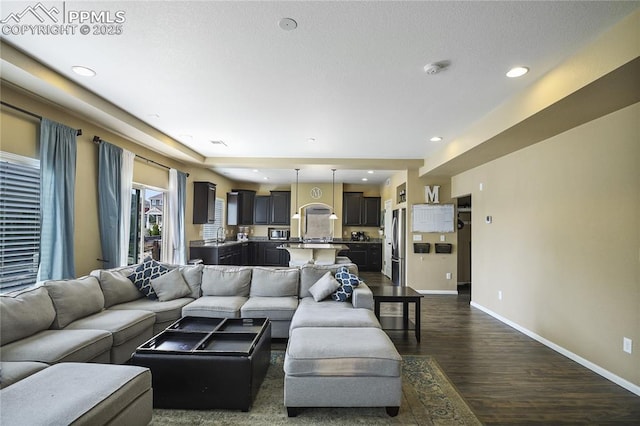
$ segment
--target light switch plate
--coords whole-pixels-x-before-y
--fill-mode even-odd
[[[417,235],[414,234],[413,237],[413,241],[422,241],[422,235],[419,234]]]

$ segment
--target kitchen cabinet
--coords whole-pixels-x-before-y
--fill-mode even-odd
[[[253,216],[254,225],[290,225],[291,191],[272,191],[270,196],[259,195],[255,197]]]
[[[362,212],[363,216],[362,221],[362,226],[376,227],[380,227],[381,207],[381,197],[363,197]]]
[[[338,255],[348,257],[354,263],[358,265],[358,269],[362,271],[380,271],[382,264],[382,244],[374,242],[370,243],[358,243],[342,242],[349,247],[349,250],[345,250],[338,253]]]
[[[216,185],[209,182],[198,181],[193,183],[194,187],[193,204],[193,224],[201,224],[214,223],[215,219],[215,209]]]
[[[255,197],[254,206],[254,225],[267,225],[269,224],[271,204],[271,197],[264,195],[260,195]]]
[[[202,246],[198,247],[190,247],[190,258],[195,259],[197,258],[202,259],[204,264],[211,265],[242,265],[242,244],[246,243],[234,244],[230,244],[226,244]]]
[[[257,258],[255,264],[261,266],[288,266],[289,262],[290,256],[287,250],[280,249],[276,248],[282,244],[282,242],[253,242],[257,245],[256,254]]]
[[[253,225],[255,195],[255,191],[249,190],[233,190],[227,194],[227,225],[233,226],[234,225]]]
[[[362,213],[362,204],[363,194],[360,192],[343,192],[343,225],[350,226],[357,226],[361,225]]]
[[[271,213],[270,218],[270,224],[275,225],[290,225],[291,209],[291,191],[271,191],[270,208]]]
[[[362,192],[343,192],[343,225],[348,226],[360,226],[379,227],[381,214],[381,201],[380,197],[364,197]]]

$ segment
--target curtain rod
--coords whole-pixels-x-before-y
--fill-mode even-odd
[[[147,158],[138,154],[135,154],[136,157],[147,162],[147,163],[151,163],[155,165],[169,170],[171,167],[165,165],[155,161]],[[94,136],[92,141],[96,144],[100,144],[103,140],[98,136]],[[186,173],[186,176],[189,177],[189,173]]]
[[[3,101],[0,101],[2,105],[10,108],[40,120],[42,120],[43,117],[31,112]],[[77,136],[83,135],[82,134],[82,129],[77,129]]]

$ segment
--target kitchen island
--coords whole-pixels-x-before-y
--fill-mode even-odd
[[[336,263],[336,254],[341,251],[350,249],[349,247],[343,244],[325,243],[286,243],[279,246],[278,249],[288,250],[290,257],[289,266],[300,266],[309,263],[314,263],[320,265],[330,265]]]

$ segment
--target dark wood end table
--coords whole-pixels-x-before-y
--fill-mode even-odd
[[[374,304],[374,312],[384,330],[409,330],[414,329],[417,341],[420,342],[420,324],[421,302],[422,295],[410,287],[404,286],[369,286],[373,294]],[[386,317],[380,315],[380,304],[389,302],[402,303],[402,317]],[[409,320],[409,303],[415,303],[415,315],[414,322]]]

